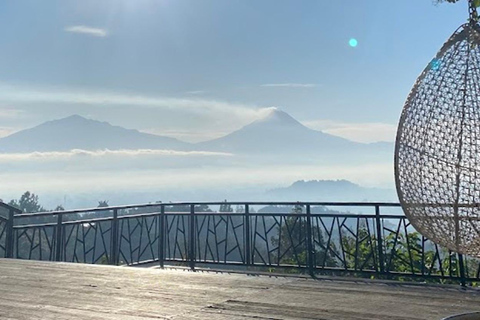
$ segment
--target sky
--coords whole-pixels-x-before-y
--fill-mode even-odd
[[[432,0],[171,0],[0,0],[0,138],[50,120],[63,118],[75,114],[128,128],[193,142],[205,141],[225,135],[269,113],[275,107],[286,112],[308,127],[359,142],[394,141],[397,124],[404,102],[417,77],[452,33],[468,19],[467,0],[452,4],[435,5]],[[266,199],[265,191],[277,187],[287,187],[297,180],[346,179],[364,186],[394,189],[392,158],[363,162],[352,156],[348,164],[338,160],[328,164],[316,159],[308,159],[308,164],[281,160],[259,164],[235,154],[185,153],[160,150],[72,150],[68,151],[25,154],[0,154],[0,181],[10,181],[0,185],[0,195],[5,200],[17,198],[26,190],[39,194],[45,207],[54,207],[59,204],[72,208],[96,205],[96,201],[109,199],[111,205],[151,201],[249,199]],[[369,199],[381,201],[395,201],[395,199]]]
[[[431,0],[410,0],[388,1],[381,0],[343,1],[309,0],[178,0],[24,0],[0,2],[0,137],[51,120],[76,114],[147,132],[175,137],[188,141],[201,141],[224,135],[262,116],[265,109],[274,106],[284,110],[309,127],[362,142],[393,141],[397,122],[405,99],[416,78],[455,29],[467,19],[467,3],[434,5]],[[351,39],[357,40],[357,47],[350,46]]]

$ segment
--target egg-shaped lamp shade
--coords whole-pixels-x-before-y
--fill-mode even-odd
[[[413,226],[427,238],[455,252],[480,257],[480,29],[477,23],[471,22],[460,27],[443,46],[418,78],[408,97],[402,112],[398,128],[395,149],[395,176],[398,195],[404,211]]]

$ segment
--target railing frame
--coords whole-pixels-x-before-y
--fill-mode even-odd
[[[72,237],[73,228],[68,236],[65,227],[77,225],[77,233],[80,224],[92,225],[110,222],[109,250],[108,263],[116,266],[120,263],[122,230],[119,222],[126,219],[130,233],[130,222],[135,220],[141,231],[147,218],[153,218],[148,232],[156,231],[156,237],[153,241],[149,238],[150,243],[158,241],[156,253],[159,266],[163,268],[166,262],[186,262],[191,270],[195,270],[197,263],[232,265],[241,265],[246,267],[267,266],[272,264],[255,262],[255,235],[252,231],[252,218],[257,222],[258,217],[270,217],[281,222],[289,217],[304,217],[306,229],[304,239],[307,253],[305,266],[275,264],[271,267],[302,270],[314,277],[319,268],[316,264],[316,252],[313,231],[314,227],[312,219],[341,218],[345,220],[349,218],[366,219],[373,219],[375,223],[374,233],[376,251],[371,253],[378,258],[377,270],[357,270],[357,257],[355,257],[355,270],[341,268],[321,267],[320,270],[344,273],[374,274],[378,276],[405,276],[415,278],[438,278],[458,280],[464,287],[468,281],[465,271],[464,256],[458,255],[459,276],[453,276],[451,265],[449,275],[444,275],[442,270],[441,276],[425,274],[424,240],[422,240],[422,255],[421,274],[409,273],[400,273],[390,270],[391,262],[386,259],[385,240],[383,236],[383,219],[407,219],[402,215],[381,215],[381,207],[400,207],[399,203],[333,202],[178,202],[176,203],[161,203],[75,210],[35,213],[23,213],[19,210],[1,203],[3,207],[7,206],[9,211],[6,223],[5,257],[10,258],[19,257],[17,240],[21,236],[14,230],[24,230],[30,228],[39,228],[37,237],[43,236],[48,238],[45,228],[54,228],[52,239],[52,254],[54,261],[65,261],[64,251],[68,241],[67,237]],[[211,217],[227,218],[223,221],[228,225],[230,219],[234,233],[237,226],[233,225],[233,217],[242,217],[242,248],[238,248],[243,261],[210,261],[197,259],[197,238],[201,235],[199,216],[204,217],[203,222]],[[185,258],[166,257],[167,248],[168,218],[187,220],[183,233],[187,229]],[[374,215],[352,214],[312,213],[312,206],[357,207],[374,208]],[[261,205],[299,206],[307,210],[299,216],[292,213],[251,213],[251,207]],[[196,205],[225,205],[242,205],[245,211],[241,213],[219,212],[196,212]],[[111,211],[111,217],[71,221],[64,221],[63,216],[70,214],[79,214]],[[23,218],[56,217],[56,223],[24,225],[20,224]],[[161,207],[159,212],[126,215],[119,217],[119,211],[131,209],[154,208]],[[165,212],[167,207],[184,206],[189,207],[189,212]],[[133,251],[137,252],[139,259],[142,254],[142,244],[129,253],[133,264]],[[31,236],[31,247],[34,247],[35,230]],[[358,254],[359,239],[356,239],[356,254]],[[104,234],[100,226],[100,231],[102,238]],[[343,227],[337,222],[339,230]],[[255,222],[255,231],[259,225]],[[332,222],[332,231],[336,222]],[[359,220],[357,220],[357,237]],[[211,232],[209,224],[207,232]],[[216,242],[217,250],[220,243]],[[17,248],[16,254],[13,248]],[[399,223],[397,234],[400,229]],[[225,243],[225,253],[227,248]]]
[[[7,211],[7,216],[5,220],[6,225],[5,230],[5,258],[14,258],[14,248],[15,244],[14,237],[14,230],[13,232],[15,214],[21,213],[22,211],[16,208],[2,202],[0,202],[0,207]]]

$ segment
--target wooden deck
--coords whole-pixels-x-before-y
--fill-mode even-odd
[[[471,289],[464,290],[458,287],[414,286],[365,281],[326,280],[259,276],[206,272],[194,272],[178,270],[100,266],[77,264],[0,259],[0,319],[231,319],[235,320],[256,319],[383,319],[438,319],[454,314],[480,310],[480,291]]]

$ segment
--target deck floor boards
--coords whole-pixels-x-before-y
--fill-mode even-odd
[[[114,267],[79,264],[0,259],[0,319],[119,319],[135,320],[144,319],[230,319],[234,320],[257,319],[327,319],[331,320],[390,319],[394,320],[437,319],[454,314],[480,310],[480,290],[443,286],[424,286],[363,281],[315,280],[302,278],[255,276],[236,274],[204,272],[194,272],[166,269]]]

